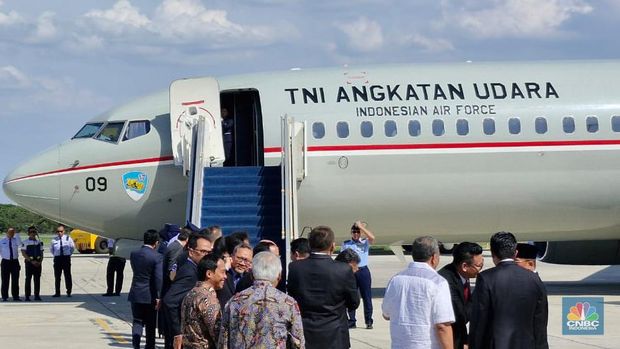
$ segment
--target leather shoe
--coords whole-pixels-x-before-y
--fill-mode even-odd
[[[60,294],[54,294],[55,295],[51,296],[55,298],[60,297]]]
[[[349,324],[348,327],[349,329],[353,329],[356,328],[356,324],[352,323],[354,324]]]
[[[114,295],[111,293],[106,293],[101,295],[104,297],[110,297]]]
[[[41,297],[39,296],[35,296],[34,300],[35,298],[35,301],[42,301]]]
[[[373,325],[371,324],[367,324],[366,327],[366,329],[373,329]]]

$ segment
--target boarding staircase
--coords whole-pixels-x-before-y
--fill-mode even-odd
[[[218,224],[221,228],[224,236],[236,231],[244,231],[249,234],[251,244],[254,245],[262,239],[277,241],[281,239],[282,224],[281,213],[282,208],[281,199],[281,166],[271,167],[210,167],[204,168],[201,219],[200,226],[205,227]]]

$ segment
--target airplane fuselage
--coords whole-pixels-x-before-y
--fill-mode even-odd
[[[417,235],[433,235],[444,241],[485,240],[495,231],[510,230],[521,240],[555,241],[620,238],[620,105],[617,101],[620,62],[587,62],[577,62],[408,65],[292,71],[218,78],[221,93],[252,90],[260,95],[260,107],[263,157],[265,166],[280,164],[280,119],[284,114],[306,122],[308,130],[308,175],[299,187],[300,226],[305,228],[323,224],[332,226],[341,238],[347,237],[351,223],[360,218],[376,233],[378,243],[409,242]],[[182,223],[185,219],[188,181],[172,160],[168,91],[129,103],[93,119],[88,123],[125,122],[124,133],[130,121],[149,120],[150,132],[133,139],[111,142],[95,138],[71,139],[20,166],[4,180],[4,190],[12,200],[29,209],[67,224],[107,236],[139,239],[146,228],[157,228],[167,222]],[[126,186],[128,172],[145,173],[144,193]]]

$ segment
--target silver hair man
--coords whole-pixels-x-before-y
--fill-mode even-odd
[[[252,272],[255,280],[260,280],[269,281],[277,284],[282,270],[282,266],[279,257],[272,253],[267,251],[258,253],[255,257],[254,255]]]
[[[426,262],[430,260],[434,255],[439,255],[439,246],[438,242],[435,238],[428,236],[423,236],[415,239],[412,245],[412,256],[415,262]]]

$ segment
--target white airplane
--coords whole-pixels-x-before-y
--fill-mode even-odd
[[[6,177],[2,187],[9,198],[25,208],[74,227],[117,238],[140,240],[145,229],[161,227],[166,222],[181,223],[188,219],[199,225],[213,224],[233,210],[246,215],[227,227],[229,231],[253,226],[264,219],[259,211],[255,221],[247,218],[250,206],[276,204],[245,200],[237,191],[249,186],[235,179],[246,166],[281,166],[283,192],[281,221],[272,219],[256,232],[281,228],[293,237],[320,223],[333,227],[340,239],[348,239],[351,223],[361,217],[374,230],[379,244],[408,244],[416,235],[432,235],[445,242],[485,241],[497,230],[513,231],[520,240],[548,242],[544,258],[550,262],[578,264],[620,264],[620,110],[619,95],[620,61],[579,61],[575,62],[427,64],[303,70],[212,78],[186,79],[173,82],[169,90],[145,97],[91,119],[70,139],[25,162]],[[234,119],[233,153],[225,160],[219,108],[226,108]],[[210,173],[227,183],[228,187],[209,186]],[[215,201],[225,208],[211,207]]]

